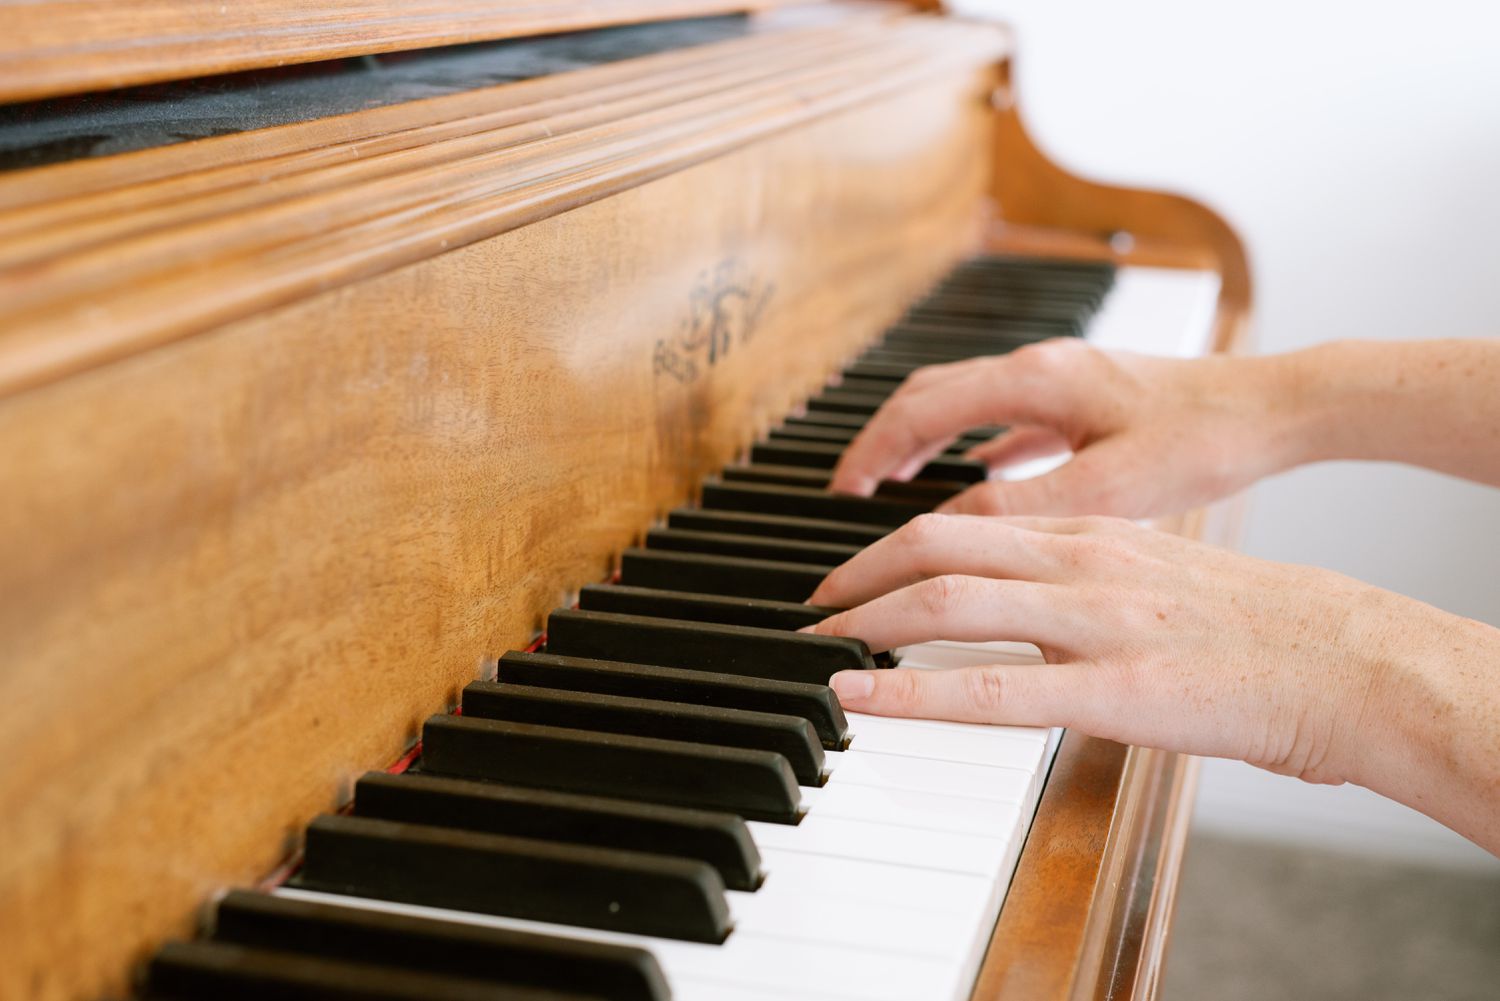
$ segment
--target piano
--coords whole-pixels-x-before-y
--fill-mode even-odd
[[[803,602],[829,567],[987,473],[963,454],[997,429],[976,427],[911,480],[856,499],[825,490],[840,450],[912,368],[1060,337],[1182,357],[1244,347],[1252,292],[1241,242],[1213,211],[1184,197],[1088,182],[1056,167],[1028,137],[1011,85],[1015,42],[1006,28],[915,3],[650,0],[506,5],[470,0],[205,5],[181,0],[9,4],[0,52],[0,594],[0,720],[11,741],[0,774],[0,998],[771,999],[1151,998],[1162,970],[1195,773],[1191,759],[1063,731],[879,718],[843,711],[825,681],[834,670],[1038,661],[1026,644],[938,642],[888,653],[795,631],[829,612]],[[1227,540],[1235,511],[1218,507],[1163,526]]]

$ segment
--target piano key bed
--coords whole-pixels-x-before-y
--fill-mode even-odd
[[[1060,731],[872,717],[843,711],[826,681],[837,669],[934,668],[1041,659],[1030,645],[932,643],[876,657],[859,641],[797,634],[832,611],[802,603],[830,567],[987,474],[961,453],[999,429],[975,428],[910,482],[885,484],[871,499],[829,494],[826,481],[842,449],[908,373],[923,364],[1002,352],[1051,336],[1085,336],[1097,344],[1176,356],[1205,350],[1218,290],[1213,274],[986,256],[962,263],[830,386],[703,489],[699,505],[675,511],[622,558],[618,583],[583,587],[576,607],[551,614],[542,650],[506,653],[491,680],[468,685],[458,714],[429,718],[413,768],[361,777],[348,811],[312,822],[295,876],[269,893],[235,891],[221,901],[205,938],[167,945],[150,962],[146,998],[449,999],[931,999],[968,997],[1032,819]]]

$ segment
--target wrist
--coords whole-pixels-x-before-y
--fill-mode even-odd
[[[1372,587],[1361,607],[1363,641],[1354,660],[1350,691],[1363,694],[1347,704],[1340,749],[1343,777],[1421,811],[1493,851],[1497,849],[1493,814],[1500,789],[1500,702],[1491,686],[1482,683],[1500,661],[1500,630],[1440,610],[1418,601]]]
[[[1232,375],[1236,389],[1247,395],[1243,409],[1261,459],[1256,478],[1281,472],[1320,459],[1328,447],[1328,430],[1335,422],[1329,417],[1333,407],[1326,397],[1326,382],[1318,373],[1329,363],[1324,358],[1311,357],[1323,349],[1315,348],[1308,351],[1237,359]]]

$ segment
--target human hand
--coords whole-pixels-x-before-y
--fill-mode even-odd
[[[1285,396],[1283,367],[1275,358],[1164,359],[1096,349],[1074,339],[1058,339],[1023,348],[1006,355],[927,367],[914,372],[888,400],[845,452],[830,481],[833,490],[869,495],[882,479],[909,479],[966,428],[1002,423],[1012,429],[968,454],[997,470],[1026,460],[1073,451],[1073,458],[1051,473],[1019,482],[992,481],[969,488],[939,509],[947,513],[1150,516],[1179,512],[1227,495],[1290,464],[1297,434]]]
[[[1417,604],[1327,571],[1265,562],[1113,518],[994,518],[932,515],[919,517],[834,570],[809,600],[847,609],[807,631],[860,637],[876,651],[937,639],[965,641],[1018,640],[1037,644],[1048,664],[954,669],[841,672],[832,682],[846,708],[870,713],[1037,726],[1065,726],[1123,742],[1245,760],[1268,769],[1320,782],[1360,781],[1400,727],[1388,698],[1397,666],[1390,661],[1393,602]]]

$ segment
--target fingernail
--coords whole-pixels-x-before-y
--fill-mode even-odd
[[[874,678],[868,670],[846,670],[834,674],[830,680],[830,685],[838,696],[841,702],[860,701],[868,698],[873,694]]]

